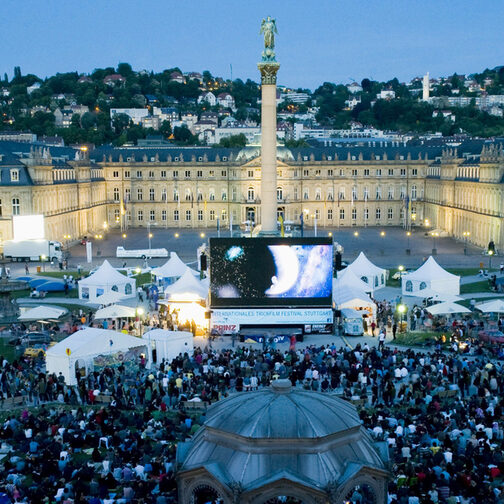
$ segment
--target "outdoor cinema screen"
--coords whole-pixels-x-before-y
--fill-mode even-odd
[[[210,249],[211,307],[260,306],[332,306],[332,279],[333,255],[332,238],[210,238]]]

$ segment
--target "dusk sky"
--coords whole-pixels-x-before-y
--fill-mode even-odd
[[[0,17],[0,72],[12,77],[14,65],[20,66],[23,74],[32,73],[42,77],[58,72],[76,71],[87,74],[97,67],[116,66],[120,62],[128,62],[136,69],[160,70],[178,65],[184,71],[202,71],[208,69],[214,75],[230,78],[230,63],[235,78],[260,80],[256,65],[262,50],[262,39],[259,33],[261,19],[269,14],[276,18],[279,32],[276,41],[277,58],[281,64],[278,83],[294,87],[315,88],[324,81],[347,83],[367,77],[385,81],[397,76],[402,81],[429,71],[433,77],[457,73],[470,73],[504,64],[504,5],[502,0],[486,0],[482,2],[471,0],[318,0],[309,2],[305,0],[225,0],[213,2],[188,0],[2,0],[2,13]]]

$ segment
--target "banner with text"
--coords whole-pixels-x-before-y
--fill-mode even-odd
[[[219,333],[237,333],[242,325],[252,325],[256,326],[273,324],[284,325],[333,324],[333,314],[332,309],[224,309],[220,310],[212,310],[211,319],[211,329]]]

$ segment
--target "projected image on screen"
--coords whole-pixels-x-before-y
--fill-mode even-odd
[[[254,239],[236,240],[217,240],[211,240],[211,289],[213,305],[286,305],[290,304],[317,305],[329,305],[332,293],[332,244],[293,243],[289,240]]]

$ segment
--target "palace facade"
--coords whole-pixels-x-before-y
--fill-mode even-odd
[[[261,224],[261,168],[260,147],[250,145],[242,150],[199,147],[121,148],[102,147],[89,152],[72,149],[0,141],[0,241],[12,238],[12,215],[44,214],[47,238],[62,241],[69,236],[74,239],[102,231],[104,227],[127,229],[153,225],[170,228],[228,228],[231,220],[235,228],[249,221]],[[498,248],[504,248],[504,153],[501,143],[474,140],[452,147],[437,147],[368,141],[363,145],[292,149],[278,147],[277,211],[285,220],[299,223],[301,213],[306,226],[322,226],[330,228],[371,226],[375,227],[402,226],[404,230],[427,225],[428,229],[441,229],[462,240],[469,232],[468,241],[483,247],[492,239]]]

